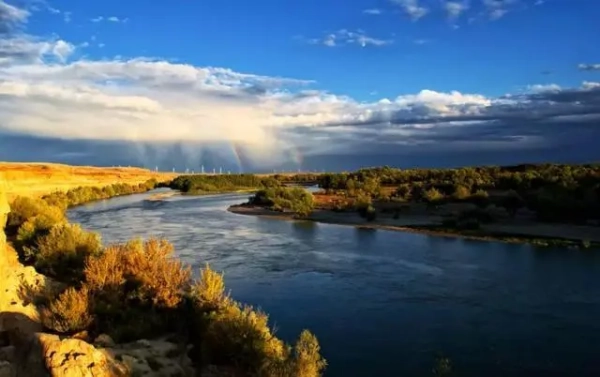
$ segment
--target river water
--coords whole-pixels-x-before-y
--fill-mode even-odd
[[[226,284],[236,299],[262,308],[268,313],[280,337],[292,342],[302,329],[308,328],[317,335],[329,364],[326,377],[376,377],[429,376],[438,356],[450,358],[456,376],[600,376],[600,254],[588,251],[553,249],[377,230],[363,230],[347,226],[285,221],[232,214],[225,210],[229,205],[245,201],[248,195],[223,195],[199,197],[175,196],[162,201],[148,201],[149,194],[138,194],[85,205],[69,211],[71,221],[81,223],[85,229],[101,232],[104,243],[120,242],[135,237],[164,236],[175,244],[177,256],[198,270],[207,262],[215,269],[224,271]]]

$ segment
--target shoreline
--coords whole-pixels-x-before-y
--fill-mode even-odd
[[[346,216],[351,213],[338,213],[326,210],[316,210],[307,218],[296,218],[293,213],[289,212],[282,213],[261,207],[242,205],[233,205],[228,207],[227,211],[235,214],[291,221],[309,221],[318,223],[349,226],[361,229],[381,230],[422,234],[432,236],[450,238],[459,238],[478,241],[495,242],[514,244],[525,244],[541,247],[557,246],[577,249],[600,248],[600,242],[574,238],[550,237],[533,234],[522,234],[498,232],[496,233],[483,230],[433,229],[442,225],[434,224],[431,220],[421,219],[422,224],[389,225],[377,221],[369,222],[360,217]],[[468,232],[479,232],[482,234],[469,234]],[[585,241],[588,246],[583,246]]]
[[[179,192],[183,196],[202,196],[215,195],[232,194],[236,194],[253,193],[259,190],[258,188],[250,188],[246,189],[231,190],[215,191],[198,191],[200,192],[189,191],[185,192],[174,189],[171,189]]]

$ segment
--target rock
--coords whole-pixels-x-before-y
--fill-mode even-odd
[[[140,339],[142,340],[139,340],[135,343],[143,347],[150,347],[151,345],[149,341],[145,339]]]
[[[58,336],[46,334],[38,334],[38,339],[41,345],[44,364],[52,377],[79,377],[83,376],[98,377],[124,377],[129,375],[129,369],[122,363],[114,359],[112,355],[104,350],[97,350],[91,345],[81,340],[75,339],[65,339],[61,340]]]
[[[0,377],[16,377],[16,371],[12,365],[12,364],[6,361],[0,361]]]
[[[89,343],[91,341],[90,338],[88,331],[84,330],[83,330],[71,336],[71,338],[82,340]]]
[[[16,331],[30,334],[41,331],[42,327],[35,315],[37,313],[29,313],[31,316],[16,309],[23,309],[21,308],[15,308],[15,311],[6,311],[0,312],[0,331],[4,331],[8,332],[9,338],[11,333]]]
[[[115,360],[120,360],[129,367],[133,375],[140,375],[152,377],[165,376],[194,376],[195,372],[192,362],[187,355],[188,347],[182,347],[165,339],[149,340],[144,339],[132,343],[122,344],[118,344],[106,350],[115,356]]]
[[[93,342],[95,346],[103,347],[105,348],[109,347],[113,347],[115,344],[113,340],[109,335],[105,334],[100,334]]]

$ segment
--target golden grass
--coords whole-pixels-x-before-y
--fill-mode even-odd
[[[39,197],[57,191],[65,191],[82,186],[88,186],[103,187],[115,183],[138,184],[153,178],[160,182],[168,181],[176,177],[177,173],[163,173],[135,167],[108,167],[76,166],[48,163],[24,163],[0,162],[0,179],[3,178],[6,182],[5,186],[9,201],[19,196]]]

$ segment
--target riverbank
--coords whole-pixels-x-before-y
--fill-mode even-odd
[[[455,237],[474,240],[489,241],[520,244],[525,243],[540,246],[563,246],[577,248],[600,247],[600,229],[592,226],[580,226],[568,224],[544,224],[540,223],[518,224],[485,224],[476,230],[462,230],[442,227],[442,216],[426,215],[402,216],[396,219],[391,216],[379,215],[375,221],[367,221],[354,212],[338,212],[318,209],[302,220],[363,228],[417,233],[445,237]],[[274,211],[260,206],[235,205],[229,207],[228,211],[237,214],[272,218],[283,220],[297,220],[294,213]]]
[[[226,190],[208,191],[190,191],[186,192],[180,191],[180,194],[186,196],[202,196],[213,195],[232,194],[236,194],[253,193],[259,190],[258,188],[246,188],[242,189],[230,189]]]

